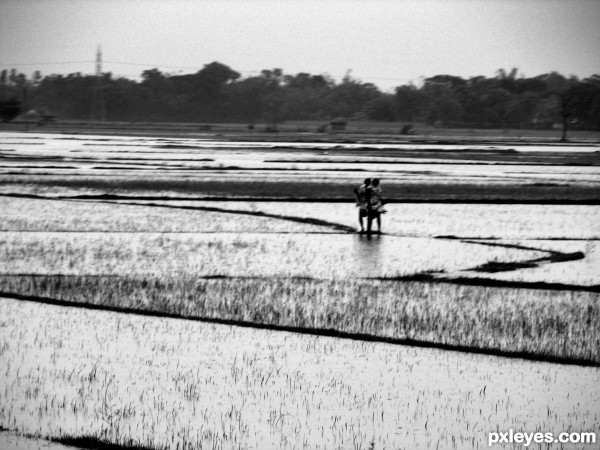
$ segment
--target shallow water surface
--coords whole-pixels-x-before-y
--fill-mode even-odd
[[[342,279],[362,277],[395,277],[435,271],[456,272],[481,265],[491,260],[508,262],[545,256],[544,252],[489,246],[450,240],[375,235],[371,237],[349,234],[312,234],[213,233],[207,234],[185,233],[98,233],[6,232],[0,234],[0,272],[10,274],[117,275],[149,275],[164,276],[193,275],[198,276],[307,277],[325,279]]]
[[[331,180],[343,180],[349,178],[361,178],[364,172],[394,182],[434,180],[440,182],[554,183],[559,184],[572,183],[594,185],[600,184],[600,165],[505,164],[500,157],[493,159],[504,152],[514,153],[514,146],[441,145],[427,144],[381,144],[262,142],[239,142],[203,139],[175,138],[171,139],[111,136],[110,137],[48,134],[0,133],[0,172],[39,174],[49,171],[65,174],[90,174],[120,176],[139,176],[151,171],[165,175],[199,175],[213,179],[238,179],[242,177],[259,180],[265,177],[316,180],[325,177]],[[587,155],[600,150],[600,146],[591,145],[571,146],[527,146],[520,146],[518,152],[535,154],[542,152]],[[444,159],[444,151],[465,152],[488,152],[484,162]],[[424,160],[413,154],[419,151],[441,151],[433,160]],[[348,152],[345,156],[329,154],[334,152]],[[411,152],[411,158],[403,158],[403,152]],[[369,154],[361,157],[361,152]]]

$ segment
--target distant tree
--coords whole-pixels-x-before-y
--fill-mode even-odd
[[[544,82],[546,87],[546,91],[550,93],[557,93],[562,91],[568,88],[570,83],[568,79],[562,75],[556,72],[551,72],[551,73],[540,75],[534,79]]]
[[[518,69],[514,68],[508,73],[503,69],[498,69],[496,78],[500,88],[513,93],[519,91],[519,84],[517,79]]]
[[[372,100],[368,102],[365,106],[365,112],[369,120],[384,121],[391,121],[395,120],[396,116],[396,110],[392,96],[384,95],[380,97]]]
[[[540,96],[534,92],[526,91],[519,95],[513,95],[511,100],[506,103],[506,115],[505,119],[507,124],[515,127],[528,126],[534,123],[534,112],[540,100]]]
[[[21,112],[21,106],[20,102],[15,98],[4,101],[0,101],[0,117],[3,122],[9,122],[18,116]]]
[[[262,70],[260,76],[266,83],[267,87],[272,88],[277,88],[281,86],[284,80],[283,72],[281,68],[276,68],[271,70]]]
[[[589,104],[585,115],[586,119],[583,120],[584,126],[589,127],[596,130],[600,130],[600,74],[595,74],[582,81],[590,86],[589,97]]]
[[[102,89],[102,100],[104,107],[107,120],[120,121],[130,120],[136,118],[137,108],[138,105],[134,94],[136,83],[133,81],[122,77],[116,78],[109,77],[106,73],[103,78]]]
[[[284,120],[304,120],[313,119],[325,120],[331,117],[328,111],[331,105],[327,99],[335,86],[335,82],[326,75],[312,75],[308,73],[299,73],[295,75],[284,75],[281,87],[281,93],[283,97],[283,103],[281,106],[281,115]]]
[[[570,118],[573,113],[573,108],[572,106],[574,97],[572,89],[569,88],[559,93],[559,97],[560,113],[562,120],[562,130],[561,141],[563,142],[567,141],[568,127],[569,122]]]
[[[516,80],[517,90],[520,93],[527,92],[539,94],[543,94],[546,89],[546,84],[540,78],[534,77],[536,78],[521,78]]]
[[[538,76],[536,78],[543,81],[546,85],[545,95],[556,98],[554,102],[545,100],[544,104],[555,104],[557,108],[555,116],[559,117],[562,123],[562,130],[561,141],[566,141],[568,132],[569,124],[574,111],[575,88],[580,83],[576,77],[567,78],[555,72]]]
[[[576,82],[566,89],[559,93],[560,114],[562,118],[562,132],[561,141],[566,141],[569,126],[572,125],[577,127],[591,129],[600,129],[600,87],[590,82]]]
[[[159,69],[155,68],[141,72],[142,81],[134,87],[134,97],[131,101],[136,104],[134,116],[135,120],[176,120],[177,112],[173,110],[172,105],[173,100],[176,96],[173,86],[168,77],[162,73]]]
[[[427,103],[426,110],[426,121],[431,124],[435,124],[448,125],[454,122],[461,122],[463,113],[462,106],[456,93],[450,86],[444,83],[426,83],[423,88]]]
[[[380,97],[381,93],[376,86],[371,83],[364,83],[359,80],[352,78],[349,71],[340,84],[333,87],[330,91],[327,100],[329,106],[327,111],[330,117],[350,117],[355,113],[363,110],[367,103]]]
[[[308,73],[299,73],[295,76],[287,75],[283,76],[283,82],[285,87],[291,89],[323,89],[331,86],[331,81],[326,79],[326,77],[322,75],[312,75]]]
[[[329,120],[336,117],[362,117],[366,120],[399,120],[411,122],[424,120],[449,126],[492,127],[548,127],[560,121],[564,122],[565,136],[569,128],[600,129],[600,75],[595,75],[582,81],[574,77],[567,78],[555,72],[528,78],[519,75],[517,69],[507,70],[499,69],[493,77],[478,76],[467,79],[447,74],[437,75],[425,79],[419,88],[411,84],[396,87],[393,95],[383,94],[375,85],[356,80],[349,71],[340,83],[325,74],[315,75],[304,72],[288,75],[278,68],[261,70],[257,76],[241,78],[239,73],[224,64],[213,62],[192,74],[170,75],[155,68],[142,72],[140,81],[116,78],[107,73],[101,78],[80,73],[43,76],[37,70],[29,80],[15,69],[0,71],[0,100],[18,99],[21,109],[43,108],[65,119],[87,119],[100,97],[106,108],[106,118],[110,120],[193,121],[204,123],[227,121],[275,123],[286,120]]]
[[[507,90],[503,88],[494,88],[484,93],[481,98],[482,111],[485,122],[496,124],[506,128],[510,121],[509,117],[510,107],[514,99],[512,94]]]
[[[39,70],[35,70],[33,74],[31,80],[32,87],[33,86],[37,86],[41,82],[42,78],[41,72]]]
[[[503,69],[502,68],[497,70],[497,78],[504,80],[508,79],[511,80],[515,80],[518,72],[517,68],[510,69],[512,70],[508,73]]]
[[[396,106],[397,116],[400,120],[409,121],[415,120],[422,115],[425,105],[425,97],[423,91],[418,89],[414,85],[410,84],[408,85],[400,86],[395,89],[394,101]]]
[[[10,73],[8,79],[11,84],[16,84],[17,78],[17,72],[14,68],[10,70]]]
[[[205,67],[191,78],[193,91],[190,99],[193,103],[198,102],[195,109],[200,112],[200,117],[203,122],[212,122],[217,121],[223,117],[223,106],[227,102],[225,88],[229,84],[240,78],[240,74],[229,67],[218,62],[214,62],[203,66]]]
[[[160,82],[164,80],[165,78],[161,71],[157,68],[153,68],[153,69],[144,70],[141,75],[142,79],[142,83],[149,84]]]
[[[437,75],[432,77],[425,79],[425,88],[436,85],[445,87],[450,88],[455,88],[466,85],[466,80],[460,77],[448,75]]]

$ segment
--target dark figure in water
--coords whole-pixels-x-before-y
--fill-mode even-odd
[[[360,233],[364,233],[364,227],[363,222],[365,217],[367,217],[367,213],[368,205],[366,197],[366,190],[370,187],[371,183],[371,179],[366,178],[363,184],[357,187],[353,191],[356,197],[356,206],[359,208],[358,213],[358,218],[360,226]]]
[[[384,203],[383,198],[383,192],[381,188],[379,179],[375,178],[365,192],[365,196],[367,201],[367,234],[371,234],[372,227],[372,223],[374,219],[377,221],[377,233],[381,235],[381,214],[385,212],[383,207]]]

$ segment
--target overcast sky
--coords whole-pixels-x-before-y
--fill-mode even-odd
[[[302,71],[314,74],[328,73],[339,81],[349,69],[354,78],[377,84],[384,90],[412,81],[418,84],[421,77],[446,74],[468,77],[480,75],[494,76],[498,69],[518,68],[521,75],[533,76],[552,71],[583,78],[600,72],[600,0],[212,0],[0,0],[0,69],[16,67],[28,75],[38,68],[43,74],[80,72],[93,74],[96,49],[101,44],[105,71],[132,78],[138,77],[143,70],[155,67],[170,73],[192,73],[213,61],[224,63],[248,77],[263,69],[280,68],[290,75]]]

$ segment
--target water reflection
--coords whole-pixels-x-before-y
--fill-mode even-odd
[[[353,240],[353,249],[357,266],[361,268],[359,272],[362,277],[372,277],[381,276],[385,258],[383,254],[384,236],[377,234],[368,235],[366,234],[359,234],[357,238]]]

